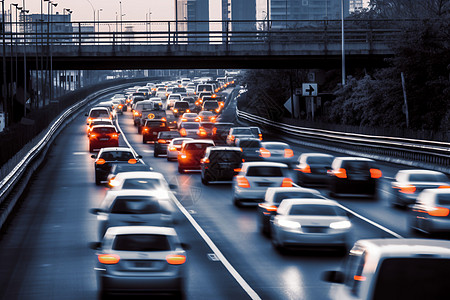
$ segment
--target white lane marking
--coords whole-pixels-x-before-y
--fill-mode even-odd
[[[342,205],[338,203],[338,206],[357,217],[370,224],[390,234],[399,239],[404,238],[404,237],[393,231],[371,220],[361,215]]]
[[[213,253],[208,253],[207,255],[209,260],[214,261],[219,261],[218,257]]]
[[[142,152],[149,153],[154,153],[154,151],[152,150],[142,150]]]
[[[90,152],[73,152],[73,155],[83,155],[90,154]]]
[[[195,220],[178,200],[176,197],[173,197],[175,203],[180,210],[185,216],[197,231],[217,257],[228,271],[249,296],[253,300],[261,300],[260,296],[256,293],[229,262],[218,248],[210,238],[201,227]],[[128,147],[134,150],[131,145],[128,141],[123,133],[117,119],[116,121],[117,127],[122,134],[122,136]]]
[[[350,209],[339,203],[338,202],[338,206],[357,217],[366,222],[390,234],[399,239],[404,238],[404,237],[393,231],[369,219],[357,213]],[[297,187],[302,187],[294,183],[292,184]]]

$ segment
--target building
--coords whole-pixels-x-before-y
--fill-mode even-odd
[[[270,9],[269,16],[272,23],[272,28],[292,28],[298,22],[290,22],[290,20],[313,20],[336,19],[341,19],[341,0],[270,0]],[[349,12],[349,0],[344,0],[344,16],[348,16]]]
[[[222,0],[222,21],[224,21],[222,27],[223,31],[226,31],[227,25],[229,31],[234,32],[230,35],[232,40],[240,40],[245,39],[245,33],[235,33],[238,32],[242,32],[253,31],[257,28],[256,19],[256,0],[248,0],[244,1],[240,0]]]
[[[44,33],[44,41],[46,38],[47,34],[51,33],[55,34],[51,40],[53,43],[68,42],[72,41],[73,34],[73,29],[71,21],[71,14],[64,14],[62,15],[57,12],[51,15],[45,14],[30,14],[25,16],[26,20],[26,31],[41,34],[39,33]],[[21,21],[23,21],[23,14],[20,18]],[[23,30],[23,24],[22,26],[22,32]],[[63,34],[67,32],[67,35]]]
[[[365,1],[363,0],[350,0],[349,5],[349,10],[350,12],[354,12],[362,10],[365,6]]]
[[[210,31],[209,30],[209,0],[175,0],[175,5],[177,24],[177,28],[178,32],[186,31],[188,32],[187,39],[189,42],[202,41],[209,41],[209,36],[206,32]],[[181,39],[186,39],[185,35],[178,35],[178,42]],[[205,33],[194,33],[196,32],[205,32]]]

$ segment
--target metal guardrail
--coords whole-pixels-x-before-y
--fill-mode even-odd
[[[278,131],[287,134],[292,137],[301,138],[310,142],[319,143],[332,148],[342,148],[355,152],[368,153],[372,155],[377,155],[379,159],[412,165],[428,167],[448,173],[450,173],[450,143],[434,141],[420,140],[404,138],[347,133],[327,130],[299,127],[287,124],[283,124],[254,115],[240,110],[236,108],[236,112],[237,118],[256,124],[272,131]]]
[[[24,156],[13,170],[4,178],[0,182],[0,228],[2,227],[10,213],[13,209],[26,184],[22,184],[22,191],[21,191],[9,199],[10,194],[15,187],[18,186],[21,179],[25,182],[29,180],[34,170],[36,170],[42,161],[51,143],[63,126],[75,118],[78,114],[77,112],[92,101],[105,94],[131,85],[127,83],[117,86],[109,87],[90,95],[83,100],[73,105],[63,112],[53,123],[44,134],[44,135],[28,153]]]

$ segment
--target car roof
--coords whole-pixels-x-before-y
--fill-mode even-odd
[[[127,189],[125,190],[110,190],[106,193],[109,195],[116,196],[114,197],[123,196],[153,196],[157,197],[161,194],[160,190],[153,190],[147,189],[149,190],[134,189],[136,190],[131,189]]]
[[[303,198],[289,198],[291,199],[286,199],[282,200],[283,206],[288,205],[292,205],[309,204],[322,205],[326,205],[339,206],[337,202],[333,200],[327,199],[304,198]]]
[[[310,157],[308,156],[324,157],[333,157],[333,155],[322,153],[302,153],[301,156],[306,156]]]
[[[116,177],[116,179],[120,179],[139,178],[151,178],[164,179],[164,177],[161,173],[152,171],[137,171],[133,172],[128,172],[118,173]]]
[[[130,152],[134,153],[135,152],[131,149],[126,147],[103,147],[105,148],[101,148],[101,151],[105,152],[110,151],[119,151]]]
[[[275,193],[279,192],[302,191],[315,193],[320,194],[320,193],[318,190],[310,188],[298,187],[269,187],[266,192],[269,192],[269,190]]]
[[[107,230],[105,235],[112,235],[135,234],[155,234],[175,236],[177,235],[175,229],[173,228],[168,227],[148,226],[117,226],[115,227],[109,227]]]
[[[440,194],[450,194],[450,188],[433,188],[429,189],[424,189],[422,192],[426,191],[427,193]]]
[[[420,169],[407,169],[405,170],[401,170],[397,171],[400,173],[413,174],[443,174],[442,172],[430,170]]]
[[[258,161],[260,162],[244,162],[242,165],[242,167],[247,166],[247,167],[260,166],[265,167],[263,166],[270,167],[281,167],[285,168],[289,167],[287,165],[283,163],[269,162],[264,162]]]
[[[289,147],[289,144],[282,142],[274,142],[271,141],[267,142],[260,142],[264,145],[280,145]]]
[[[100,125],[96,125],[92,126],[93,129],[98,128],[99,128],[103,127],[116,129],[117,128],[113,125],[109,124],[98,124]]]
[[[196,125],[200,126],[199,122],[181,122],[181,125],[179,126],[185,126],[187,124],[198,124]]]
[[[193,140],[188,140],[183,143],[187,143],[185,144],[193,143],[208,143],[213,144],[215,143],[211,140],[203,139],[195,139]]]
[[[337,159],[345,161],[369,161],[373,162],[374,160],[372,159],[360,157],[338,157],[334,158]]]
[[[239,147],[223,146],[215,146],[210,148],[210,151],[237,151],[242,152],[241,148]]]
[[[92,119],[91,122],[96,122],[105,121],[112,122],[112,120],[108,118],[95,118],[97,119]]]
[[[106,107],[96,106],[98,107],[93,107],[92,106],[91,111],[94,110],[108,110],[108,108]]]
[[[177,140],[187,140],[185,141],[191,140],[195,140],[193,138],[179,137],[172,139],[171,143],[172,142],[173,142]]]
[[[393,257],[398,256],[416,256],[420,258],[420,254],[442,254],[450,258],[450,241],[433,239],[423,239],[405,238],[401,239],[395,238],[387,238],[385,239],[368,239],[358,240],[355,244],[374,251],[378,253],[379,256],[389,256]]]

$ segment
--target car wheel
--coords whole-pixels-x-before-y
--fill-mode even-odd
[[[201,180],[202,184],[207,185],[209,185],[209,182],[206,178],[207,174],[202,173]]]
[[[147,141],[144,137],[143,139],[143,144],[146,144],[147,142]]]
[[[279,243],[274,235],[272,235],[271,242],[272,245],[275,250],[282,254],[286,251],[285,250],[283,246]]]
[[[178,168],[178,172],[181,174],[183,174],[185,172],[184,168],[183,168],[179,166]]]
[[[95,181],[96,185],[100,185],[101,184],[101,180],[99,176],[97,174],[95,177]]]
[[[142,131],[141,126],[138,126],[138,134],[141,134]]]
[[[154,152],[154,157],[158,157],[159,156],[159,152],[155,151]]]
[[[94,148],[91,146],[89,146],[89,152],[93,152]]]
[[[234,206],[239,207],[243,206],[242,205],[241,201],[235,197],[233,197],[233,202]]]

